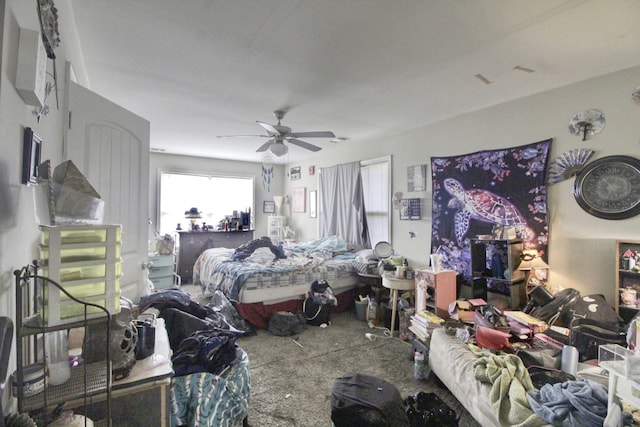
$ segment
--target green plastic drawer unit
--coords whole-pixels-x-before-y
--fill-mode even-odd
[[[61,244],[80,243],[96,243],[115,244],[121,242],[121,225],[106,225],[86,226],[82,225],[66,226],[40,226],[41,234],[41,239],[40,243],[45,246],[50,244],[50,241]]]
[[[165,289],[170,288],[173,286],[175,279],[174,273],[175,263],[174,255],[149,255],[149,262],[153,265],[149,269],[149,279],[153,282],[155,289]]]

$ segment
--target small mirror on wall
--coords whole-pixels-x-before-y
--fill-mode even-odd
[[[36,134],[35,134],[31,128],[27,127],[24,132],[23,153],[22,184],[37,184],[38,172],[38,166],[40,163],[41,159],[42,139]]]

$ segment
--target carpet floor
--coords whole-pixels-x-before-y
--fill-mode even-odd
[[[297,339],[272,335],[266,330],[258,330],[257,335],[238,338],[237,344],[249,354],[251,379],[251,403],[248,420],[251,427],[282,426],[331,427],[331,391],[335,380],[347,373],[355,372],[374,376],[385,380],[395,385],[403,398],[420,391],[435,393],[455,411],[461,427],[475,427],[480,426],[432,373],[424,380],[414,380],[414,363],[410,359],[411,345],[397,338],[388,338],[382,328],[370,329],[367,323],[357,319],[354,310],[331,316],[331,325],[325,328],[310,326],[297,335]],[[182,289],[188,292],[195,298],[202,298],[199,288],[191,289],[186,286]],[[364,333],[373,333],[376,338],[372,341],[366,338]]]

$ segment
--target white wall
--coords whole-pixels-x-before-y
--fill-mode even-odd
[[[299,181],[285,181],[285,194],[291,195],[291,187],[306,186],[307,191],[317,189],[317,180],[306,173],[308,166],[314,164],[315,168],[391,154],[393,174],[392,192],[401,191],[406,195],[423,198],[423,219],[416,221],[400,221],[397,210],[393,212],[392,233],[392,246],[401,254],[407,257],[412,266],[426,266],[430,245],[430,191],[418,193],[407,193],[406,175],[408,166],[427,163],[429,176],[427,188],[431,188],[431,157],[465,154],[483,149],[506,148],[553,138],[550,160],[566,151],[576,148],[591,148],[596,151],[591,160],[610,155],[628,155],[640,157],[640,108],[631,102],[631,91],[640,84],[640,66],[472,113],[388,137],[361,142],[347,141],[339,151],[328,153],[318,152],[307,161],[287,166],[301,166],[303,178]],[[616,264],[614,246],[615,239],[640,239],[640,216],[620,221],[603,220],[587,214],[577,204],[572,193],[573,183],[572,179],[549,187],[548,202],[550,217],[550,236],[549,249],[550,283],[578,289],[582,294],[601,293],[613,304],[615,280],[614,269]],[[574,114],[586,108],[597,108],[605,114],[606,124],[603,132],[585,141],[568,133],[568,122]],[[317,219],[310,219],[307,213],[290,213],[290,220],[301,233],[299,240],[315,237]],[[413,240],[409,236],[409,230],[418,234]]]
[[[53,92],[48,101],[51,113],[38,122],[33,112],[34,107],[26,105],[15,88],[19,35],[20,27],[39,30],[35,1],[19,0],[0,0],[1,45],[0,80],[0,314],[15,318],[15,289],[13,271],[21,268],[37,257],[38,231],[33,200],[34,188],[21,184],[23,132],[25,127],[30,127],[43,139],[42,160],[50,159],[55,167],[62,160],[63,138],[63,119],[65,84],[64,79],[65,62],[70,61],[74,64],[80,83],[87,86],[73,26],[69,26],[70,16],[67,0],[56,0],[55,4],[59,11],[59,25],[62,41],[56,52],[60,109],[56,109],[55,96]],[[15,357],[11,356],[11,372],[15,365]],[[52,62],[48,61],[49,72],[53,71]],[[15,340],[11,350],[15,355]],[[5,393],[5,400],[10,393]]]

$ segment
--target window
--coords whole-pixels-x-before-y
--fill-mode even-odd
[[[161,235],[175,231],[179,223],[183,230],[188,230],[191,223],[189,219],[185,218],[185,212],[195,207],[201,214],[201,218],[196,221],[201,226],[205,223],[217,228],[223,224],[225,219],[231,219],[236,212],[239,217],[240,212],[253,212],[254,204],[254,177],[234,177],[160,171],[159,217],[158,229]]]
[[[390,212],[391,195],[390,190],[390,157],[375,159],[361,162],[361,172],[363,187],[366,213],[370,239],[372,246],[381,241],[390,241],[390,225],[391,221]]]

